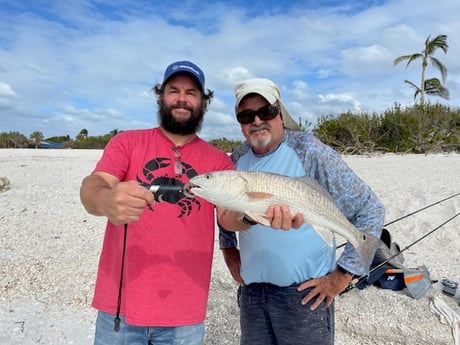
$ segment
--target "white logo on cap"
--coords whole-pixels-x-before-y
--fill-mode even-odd
[[[171,69],[175,70],[182,69],[187,69],[194,73],[195,74],[199,76],[200,75],[199,71],[190,66],[186,65],[176,65]]]

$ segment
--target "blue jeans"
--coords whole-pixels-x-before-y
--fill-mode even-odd
[[[254,283],[239,288],[238,299],[240,307],[241,345],[332,345],[334,341],[334,304],[327,308],[324,302],[314,311],[309,310],[314,301],[314,297],[307,305],[301,305],[301,300],[311,289],[297,292],[298,284],[287,287],[280,287],[266,283]]]
[[[202,345],[204,337],[204,323],[186,326],[170,327],[160,327],[138,326],[130,325],[126,323],[124,317],[120,315],[120,330],[117,332],[114,331],[114,321],[115,315],[110,314],[99,311],[96,322],[96,328],[94,345],[181,345],[185,344],[190,345]]]

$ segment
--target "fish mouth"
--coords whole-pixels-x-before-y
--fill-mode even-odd
[[[185,185],[184,186],[184,195],[188,196],[189,197],[193,197],[200,196],[199,191],[203,189],[204,188],[200,185],[192,182],[190,182]],[[194,190],[198,192],[199,193],[194,193]]]
[[[186,185],[188,189],[195,188],[201,188],[201,186],[195,183],[187,183]]]
[[[193,198],[196,196],[193,193],[191,189],[194,188],[200,188],[200,187],[194,184],[189,183],[185,183],[183,187],[183,191],[182,191],[185,196],[189,198]]]

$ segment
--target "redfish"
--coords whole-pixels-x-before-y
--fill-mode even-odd
[[[220,207],[227,209],[244,213],[262,225],[270,226],[269,222],[265,217],[266,210],[270,205],[279,204],[287,205],[293,215],[300,213],[304,216],[304,222],[310,225],[323,239],[330,246],[334,246],[334,233],[344,237],[356,250],[363,264],[367,268],[372,260],[376,249],[381,243],[379,239],[372,235],[359,230],[348,220],[336,205],[330,194],[315,180],[307,176],[297,178],[259,171],[228,170],[222,171],[210,172],[196,176],[190,179],[190,190],[193,195],[198,196]]]

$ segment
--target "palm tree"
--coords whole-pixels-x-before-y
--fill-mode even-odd
[[[405,79],[406,83],[415,88],[414,101],[419,94],[420,96],[420,104],[423,105],[425,101],[425,93],[430,95],[439,96],[446,99],[449,99],[449,92],[447,88],[445,88],[437,78],[425,79],[425,74],[429,59],[433,66],[440,71],[444,83],[447,75],[447,69],[438,59],[433,56],[438,48],[443,50],[446,55],[448,50],[447,35],[439,35],[431,40],[429,35],[425,42],[425,49],[420,53],[416,53],[409,55],[405,55],[397,57],[392,64],[396,65],[402,61],[407,60],[406,69],[411,62],[418,59],[422,59],[422,70],[420,87]]]
[[[30,134],[30,138],[33,142],[35,146],[35,148],[38,148],[41,142],[42,140],[43,142],[44,137],[42,133],[38,131],[34,131],[34,132]]]
[[[85,128],[83,128],[76,137],[77,140],[85,139],[88,138],[88,130]]]
[[[117,129],[114,129],[108,133],[113,137],[119,133],[119,130]]]

